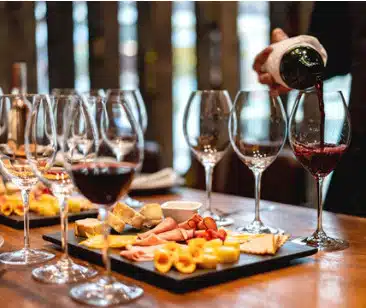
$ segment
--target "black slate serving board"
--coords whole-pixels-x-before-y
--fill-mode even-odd
[[[54,216],[41,216],[34,213],[30,212],[29,217],[29,222],[30,228],[34,228],[46,226],[55,225],[60,223],[60,215]],[[0,214],[0,223],[11,227],[15,229],[24,229],[24,216],[13,215],[7,216]],[[98,215],[98,209],[91,209],[93,210],[84,211],[77,213],[69,213],[68,218],[69,222],[73,221],[86,218],[96,218]]]
[[[252,275],[288,265],[291,260],[312,255],[316,253],[318,249],[288,242],[277,252],[276,256],[261,256],[245,254],[241,254],[240,259],[237,263],[231,264],[219,265],[216,270],[200,269],[191,274],[181,274],[175,270],[171,270],[166,274],[162,274],[155,270],[152,261],[146,262],[132,262],[119,256],[119,250],[112,249],[110,253],[112,269],[127,276],[140,280],[175,293],[183,293],[203,288],[208,286],[215,285],[242,277]],[[102,265],[101,250],[90,249],[77,244],[84,239],[75,236],[73,231],[69,230],[69,250],[70,254],[84,260],[97,264]],[[43,235],[43,239],[61,246],[61,235],[58,231],[58,233]]]

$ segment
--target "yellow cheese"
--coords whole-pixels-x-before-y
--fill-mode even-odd
[[[113,209],[112,213],[117,216],[121,219],[127,224],[128,224],[137,229],[141,229],[144,221],[145,221],[145,217],[141,214],[137,212],[125,204],[123,203],[117,203]]]
[[[160,223],[163,219],[163,213],[160,204],[154,203],[150,203],[152,204],[146,204],[141,208],[142,209],[138,212],[145,217],[145,221],[144,221],[143,225],[147,227],[153,227]]]
[[[87,237],[87,234],[94,235],[102,234],[103,230],[103,223],[97,219],[95,218],[85,218],[87,219],[77,220],[75,223],[75,235],[78,236],[83,237]]]

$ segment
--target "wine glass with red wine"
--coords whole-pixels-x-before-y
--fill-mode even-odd
[[[66,169],[77,189],[89,200],[99,206],[99,214],[104,224],[104,246],[102,250],[106,273],[96,281],[84,283],[74,287],[69,291],[72,298],[83,303],[102,307],[127,303],[143,294],[143,290],[137,286],[129,285],[115,279],[111,274],[111,266],[108,254],[108,243],[109,227],[107,223],[108,209],[127,193],[136,170],[141,164],[143,156],[143,136],[140,127],[133,117],[132,113],[124,101],[117,98],[110,99],[104,104],[98,122],[90,111],[89,104],[84,100],[77,100],[72,103],[68,117],[70,120],[66,126],[64,137],[63,150],[64,161]]]
[[[242,162],[253,172],[255,181],[255,218],[249,225],[239,228],[239,231],[256,234],[260,234],[273,233],[271,234],[283,233],[283,230],[265,225],[260,218],[260,205],[261,183],[262,173],[275,161],[285,142],[287,134],[287,124],[286,115],[280,97],[266,90],[260,91],[241,91],[237,94],[230,118],[229,129],[230,140],[234,150]]]
[[[321,250],[331,251],[345,249],[350,245],[344,240],[331,238],[324,232],[322,224],[322,208],[323,204],[322,195],[324,178],[332,172],[343,155],[347,150],[350,142],[351,134],[351,127],[349,113],[343,96],[340,91],[336,92],[323,93],[321,86],[313,90],[303,91],[298,94],[290,119],[289,130],[289,140],[293,151],[297,159],[310,174],[314,177],[317,187],[317,204],[318,212],[317,229],[312,235],[304,239],[296,240],[311,246],[316,247]]]
[[[108,89],[106,93],[106,100],[112,99],[113,100],[118,99],[123,100],[126,102],[138,124],[139,124],[144,135],[147,129],[148,119],[145,104],[142,96],[139,89],[121,90],[123,89]],[[135,208],[143,207],[143,203],[131,197],[127,194],[122,201],[129,206]],[[141,168],[138,169],[136,173],[140,173]]]
[[[49,188],[57,199],[60,209],[60,213],[62,237],[62,245],[63,255],[57,262],[44,265],[33,270],[32,275],[36,280],[47,283],[62,284],[73,283],[90,278],[97,275],[97,271],[92,267],[75,263],[69,256],[67,247],[68,237],[68,214],[67,199],[74,191],[74,186],[62,163],[62,159],[61,149],[63,138],[64,125],[67,120],[67,116],[68,108],[73,100],[78,100],[82,98],[75,95],[57,95],[51,98],[52,102],[52,106],[46,101],[38,101],[33,107],[29,118],[27,122],[25,142],[28,161],[33,171],[41,182]],[[41,164],[36,152],[32,151],[34,147],[48,149],[49,153],[53,155],[46,168]]]

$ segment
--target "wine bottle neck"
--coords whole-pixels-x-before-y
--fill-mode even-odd
[[[27,67],[25,62],[18,62],[13,64],[12,68],[12,72],[11,93],[13,94],[22,94],[27,93]]]

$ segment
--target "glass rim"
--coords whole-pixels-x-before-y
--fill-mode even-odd
[[[299,90],[299,95],[306,94],[317,93],[317,91],[315,87],[312,87],[307,89],[301,90]],[[343,90],[334,90],[324,91],[324,88],[323,91],[323,95],[328,94],[341,94],[342,96],[344,95],[342,91]]]
[[[21,97],[36,96],[40,96],[44,97],[49,96],[47,97],[52,97],[52,95],[48,94],[31,93],[20,94],[20,93],[18,94],[0,94],[0,98],[5,97],[11,98],[12,97]]]
[[[222,92],[223,93],[227,92],[228,94],[228,90],[226,89],[221,90],[209,89],[204,89],[200,90],[194,90],[190,93],[218,93]]]
[[[106,93],[113,91],[124,92],[140,92],[140,89],[138,88],[125,89],[113,88],[108,88],[106,89],[105,90]]]

